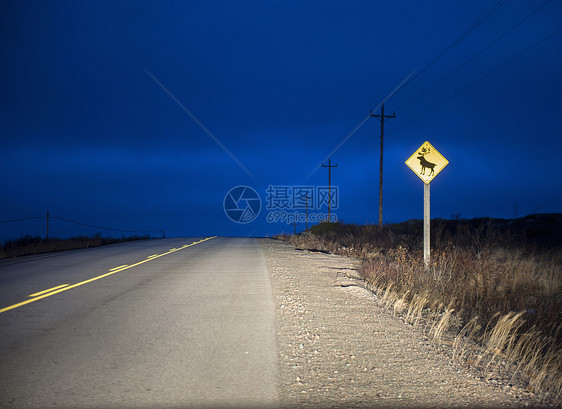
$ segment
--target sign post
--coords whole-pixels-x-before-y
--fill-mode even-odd
[[[423,246],[424,256],[424,261],[427,268],[430,262],[430,183],[424,184],[424,242]]]
[[[405,163],[424,182],[424,261],[427,268],[430,264],[430,183],[437,174],[449,163],[447,159],[436,150],[427,140],[410,157]]]

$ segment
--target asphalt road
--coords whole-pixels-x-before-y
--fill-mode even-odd
[[[206,238],[201,237],[131,242],[89,249],[0,261],[0,407],[27,408],[137,408],[203,406],[263,407],[278,402],[274,309],[269,278],[262,251],[254,239],[238,238]]]

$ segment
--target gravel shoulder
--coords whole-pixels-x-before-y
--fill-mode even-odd
[[[349,278],[357,275],[357,261],[342,256],[299,250],[286,243],[271,239],[258,239],[264,253],[271,280],[276,312],[276,331],[278,348],[279,396],[282,407],[411,408],[512,408],[540,407],[534,396],[515,386],[488,383],[472,370],[452,362],[448,353],[438,346],[432,345],[420,331],[405,323],[380,304],[371,292],[356,285]]]

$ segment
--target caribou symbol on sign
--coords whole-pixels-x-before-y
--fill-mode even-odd
[[[421,169],[420,175],[425,175],[425,169],[428,168],[430,169],[430,174],[429,172],[428,176],[434,175],[434,169],[436,165],[436,164],[430,162],[425,159],[425,156],[430,153],[430,148],[428,147],[422,147],[421,151],[419,152],[418,153],[417,159],[421,160],[420,161]]]

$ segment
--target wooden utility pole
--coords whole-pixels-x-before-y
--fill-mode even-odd
[[[296,226],[300,223],[297,223],[296,221],[292,223],[294,228],[294,233],[296,236]]]
[[[382,220],[383,198],[383,161],[384,127],[384,123],[386,118],[395,118],[395,112],[391,115],[384,115],[384,103],[383,101],[381,108],[381,115],[374,115],[371,110],[370,117],[375,117],[379,119],[381,123],[380,149],[380,165],[379,188],[379,226],[382,227]]]
[[[329,159],[328,165],[321,164],[323,165],[320,166],[328,168],[329,184],[329,191],[328,210],[328,222],[331,222],[331,198],[332,200],[331,191],[331,168],[338,167],[338,164],[332,165],[331,162],[331,156]]]
[[[306,199],[306,223],[305,230],[308,230],[308,202],[310,198],[308,195],[303,198]]]

